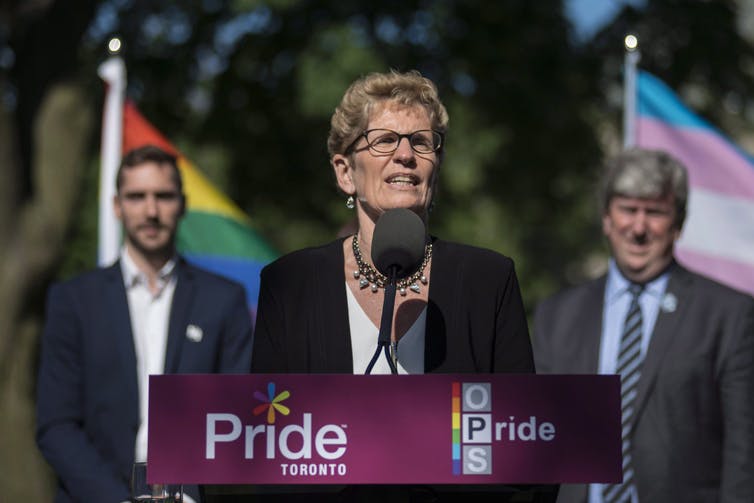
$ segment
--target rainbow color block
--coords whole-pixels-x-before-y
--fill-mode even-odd
[[[688,109],[672,90],[656,77],[642,70],[637,79],[638,109],[636,124],[636,144],[641,147],[666,151],[684,163],[688,170],[690,190],[686,221],[682,235],[677,244],[676,255],[681,263],[712,278],[754,295],[754,159],[708,123]]]
[[[190,261],[201,267],[238,281],[245,287],[250,310],[254,318],[259,290],[259,274],[263,266],[277,257],[277,253],[265,241],[252,226],[249,217],[226,196],[222,193],[163,135],[143,117],[132,102],[127,101],[124,106],[123,152],[149,144],[162,148],[177,156],[178,166],[182,175],[187,202],[187,210],[178,230],[177,241],[178,250]]]
[[[461,475],[461,382],[453,382],[452,385],[451,403],[452,401],[451,412],[452,434],[452,471],[453,475]]]

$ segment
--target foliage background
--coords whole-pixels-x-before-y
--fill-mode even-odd
[[[54,480],[33,445],[33,399],[39,331],[47,285],[95,265],[98,152],[103,86],[96,74],[110,36],[121,36],[129,76],[128,93],[145,115],[242,207],[272,244],[282,252],[330,240],[351,217],[331,175],[325,145],[330,115],[349,82],[368,71],[417,69],[436,82],[452,117],[437,207],[430,221],[432,234],[493,249],[515,258],[527,309],[557,288],[603,271],[606,254],[599,231],[594,189],[602,158],[620,147],[622,38],[628,31],[639,35],[643,67],[661,77],[701,114],[747,145],[754,117],[751,1],[647,0],[625,8],[594,36],[584,40],[567,20],[561,1],[475,0],[336,1],[332,0],[1,0],[0,5],[0,235],[0,493],[9,500],[49,501]]]

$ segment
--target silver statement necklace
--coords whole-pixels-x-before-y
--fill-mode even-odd
[[[387,277],[374,269],[374,267],[364,261],[361,254],[356,233],[352,240],[352,247],[358,270],[353,271],[354,278],[359,280],[359,285],[362,290],[371,285],[371,292],[377,292],[379,288],[385,288],[388,281]],[[408,277],[397,281],[396,285],[398,290],[402,296],[407,295],[407,288],[416,293],[422,292],[418,283],[419,281],[424,285],[428,285],[428,279],[423,273],[432,255],[432,242],[426,244],[424,255],[421,265],[415,273]]]

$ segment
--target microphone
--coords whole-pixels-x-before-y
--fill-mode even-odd
[[[376,222],[372,240],[371,256],[374,264],[378,271],[390,278],[391,269],[395,269],[395,280],[407,277],[414,273],[422,263],[427,239],[424,223],[418,215],[412,211],[404,208],[399,208],[386,211]]]
[[[390,340],[396,290],[396,281],[412,275],[420,266],[423,259],[427,238],[425,225],[419,216],[410,210],[402,208],[385,211],[376,222],[372,240],[371,256],[376,269],[389,279],[386,286],[378,338],[378,345],[374,355],[365,373],[370,374],[381,350],[383,349],[392,373],[397,375],[397,343]]]

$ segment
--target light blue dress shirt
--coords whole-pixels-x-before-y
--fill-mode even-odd
[[[624,321],[630,305],[631,295],[627,288],[632,283],[621,274],[614,260],[610,259],[608,267],[603,308],[601,343],[600,344],[598,374],[615,374]],[[669,273],[665,272],[657,278],[646,284],[639,298],[643,321],[641,347],[641,355],[645,358],[659,310],[663,307],[668,310],[674,310],[673,299],[665,296]],[[603,503],[602,492],[603,484],[590,484],[589,491],[589,503]],[[632,494],[631,502],[638,503],[637,494]]]

